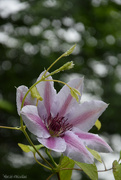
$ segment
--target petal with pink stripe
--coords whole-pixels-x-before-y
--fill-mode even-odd
[[[40,83],[36,85],[38,91],[40,95],[43,99],[43,101],[41,101],[39,111],[39,115],[43,114],[43,105],[45,106],[47,114],[49,115],[51,110],[51,106],[54,100],[54,98],[56,94],[56,90],[54,88],[53,81],[44,81],[40,82]],[[36,80],[38,81],[40,80],[45,71],[44,72],[40,74],[39,78]],[[52,80],[52,77],[50,76],[46,79],[48,80]],[[46,73],[47,76],[49,73]]]
[[[91,101],[89,102],[85,102],[81,104],[79,104],[79,106],[74,107],[70,113],[70,116],[69,123],[73,125],[74,127],[78,127],[80,130],[88,132],[86,131],[88,131],[92,128],[96,121],[99,117],[104,111],[107,108],[108,104],[107,104],[102,101]]]
[[[65,134],[65,136],[63,137],[66,143],[66,151],[64,153],[65,155],[74,160],[85,163],[92,164],[94,160],[94,159],[92,155],[87,149],[79,137],[72,132],[71,131],[67,131]]]
[[[21,111],[21,115],[23,120],[25,124],[29,130],[31,132],[35,135],[39,137],[47,138],[51,136],[50,135],[45,125],[41,119],[38,114],[37,108],[36,106],[28,105],[26,106],[24,106]]]
[[[87,133],[79,130],[79,129],[76,128],[73,130],[76,135],[81,139],[86,146],[90,148],[99,152],[104,152],[109,153],[107,152],[112,152],[112,150],[110,146],[101,138],[97,135],[91,133]]]

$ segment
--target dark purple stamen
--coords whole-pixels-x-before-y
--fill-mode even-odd
[[[60,118],[59,113],[53,118],[51,114],[50,114],[46,120],[46,125],[49,131],[52,136],[61,136],[63,135],[65,131],[70,130],[72,130],[72,125],[67,122],[69,120],[64,118],[65,117],[61,117]]]

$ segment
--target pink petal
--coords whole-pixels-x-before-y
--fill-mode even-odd
[[[53,112],[55,112],[59,113],[61,116],[65,116],[70,110],[72,106],[73,108],[73,106],[78,104],[76,100],[76,99],[71,96],[69,87],[66,86],[68,85],[64,85],[64,86],[57,95],[56,98],[53,108]],[[82,94],[83,84],[83,78],[79,78],[71,80],[68,84],[69,86],[75,88]],[[57,111],[57,106],[58,108],[58,112]],[[80,95],[79,98],[80,100]],[[56,115],[55,113],[54,115]]]
[[[91,133],[87,133],[83,132],[76,128],[75,127],[74,133],[82,140],[85,145],[86,146],[90,148],[99,152],[112,152],[112,150],[110,146],[101,138],[97,135]]]
[[[42,138],[38,138],[38,141],[42,144],[49,149],[53,150],[57,152],[64,152],[66,148],[66,144],[64,140],[65,139],[63,139],[60,137],[50,137],[46,139]]]
[[[42,121],[38,114],[37,108],[36,106],[28,105],[26,106],[24,106],[21,111],[21,115],[23,120],[25,124],[29,130],[31,132],[35,135],[39,137],[47,138],[51,136],[50,135],[45,125]]]
[[[19,116],[20,114],[20,113],[22,101],[24,97],[28,90],[28,88],[27,87],[22,85],[23,86],[19,86],[17,89],[16,97],[17,109]],[[24,104],[24,106],[29,105],[35,105],[36,104],[36,100],[34,97],[33,99],[30,93],[29,93],[26,98]]]
[[[102,101],[92,101],[88,102],[85,102],[81,104],[80,103],[78,107],[77,105],[75,109],[74,107],[70,113],[70,116],[69,123],[83,131],[88,131],[92,128],[96,121],[99,117],[104,111],[107,107],[108,105]]]
[[[72,132],[71,131],[67,131],[65,134],[64,139],[67,145],[66,150],[64,153],[65,155],[74,160],[90,164],[92,164],[94,160],[92,155],[87,149],[84,145],[80,138]]]
[[[44,114],[50,115],[48,114],[50,114],[51,106],[54,100],[54,98],[56,94],[56,90],[54,89],[53,82],[51,81],[43,81],[38,84],[36,86],[40,95],[43,99],[43,101],[39,103],[39,113],[40,115],[43,114],[43,110],[43,109],[45,105],[45,109],[44,112],[46,109],[46,112]],[[44,72],[40,74],[39,78],[36,80],[38,81],[40,80],[45,71]],[[52,77],[50,76],[46,79],[48,80],[52,80]],[[47,76],[49,73],[46,73]]]

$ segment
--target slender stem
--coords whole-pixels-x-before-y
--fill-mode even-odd
[[[53,166],[44,158],[36,148],[29,137],[26,131],[25,132],[25,127],[24,126],[19,128],[17,127],[12,127],[0,126],[0,128],[9,129],[10,129],[14,130],[12,129],[17,130],[21,130],[23,132],[26,137],[28,141],[32,146],[41,158],[48,164],[51,168],[48,167],[40,163],[41,165],[49,169],[50,171],[51,169],[52,168],[53,170]],[[35,157],[35,156],[34,155],[34,157]],[[36,159],[35,158],[35,160],[36,160]]]
[[[17,130],[21,130],[21,128],[19,127],[10,127],[4,126],[0,126],[0,128],[9,129],[10,129],[14,130],[12,129]]]
[[[45,72],[43,76],[45,76],[47,72],[51,69],[51,67],[55,64],[63,57],[70,55],[73,51],[76,45],[75,43],[74,47],[73,45],[69,50],[64,53],[57,59],[53,62]]]
[[[40,157],[53,169],[53,167],[41,154],[36,148],[31,140],[28,135],[26,131],[25,130],[24,128],[22,131],[26,137],[26,138],[31,145],[35,150]]]
[[[113,169],[114,168],[111,168],[103,170],[98,170],[98,172],[103,172],[108,171]]]
[[[119,162],[121,159],[121,158],[119,158],[118,162],[119,164]]]
[[[102,158],[102,162],[104,166],[105,170],[107,170],[106,166]]]
[[[48,156],[49,157],[51,161],[54,165],[56,168],[58,166],[49,152],[47,148],[46,147],[45,151]]]
[[[62,180],[60,178],[59,172],[57,172],[57,174],[58,180]]]
[[[82,169],[74,168],[62,168],[59,170],[73,170],[84,171]],[[96,172],[103,172],[108,171],[114,169],[112,168],[108,168],[110,169],[99,170]]]
[[[63,53],[59,58],[54,61],[45,72],[43,76],[47,75],[46,74],[51,68],[56,62],[57,64],[57,60],[58,62],[64,55]]]
[[[68,84],[62,81],[58,80],[50,80],[46,79],[43,81],[52,81],[60,83],[65,85],[70,89],[72,89]]]
[[[35,155],[35,153],[33,153],[34,155],[35,161],[40,165],[46,168],[47,169],[51,170],[52,169],[47,166],[43,164],[38,161]]]
[[[23,121],[21,115],[20,116],[20,123],[22,129],[24,126]]]
[[[82,169],[74,168],[62,168],[59,170],[73,170],[84,171]]]
[[[50,175],[46,180],[48,180],[56,173],[54,173]]]

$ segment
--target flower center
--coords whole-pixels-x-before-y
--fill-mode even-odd
[[[56,135],[56,137],[63,136],[65,131],[69,130],[73,130],[72,129],[73,126],[67,122],[68,119],[63,118],[65,117],[59,117],[59,113],[53,118],[51,114],[49,115],[46,121],[46,125],[48,129],[50,134],[55,137]]]

